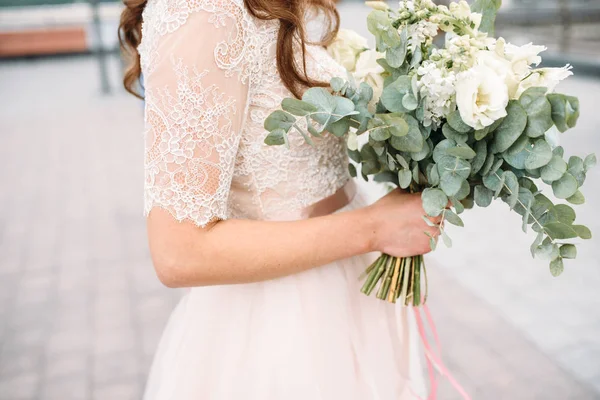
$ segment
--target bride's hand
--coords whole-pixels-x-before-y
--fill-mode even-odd
[[[373,222],[373,249],[397,257],[404,257],[424,254],[431,251],[429,239],[425,231],[435,237],[439,234],[439,228],[429,226],[422,218],[426,214],[423,208],[420,194],[409,194],[398,190],[394,190],[369,207],[368,212]],[[440,218],[429,218],[436,223],[440,223]]]

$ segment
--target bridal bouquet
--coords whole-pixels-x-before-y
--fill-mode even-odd
[[[427,224],[433,224],[428,217],[443,217],[438,226],[442,241],[450,247],[451,241],[444,229],[443,222],[463,226],[460,213],[474,206],[486,207],[498,197],[522,217],[522,228],[526,233],[529,226],[537,235],[531,247],[532,255],[549,261],[551,274],[558,277],[563,271],[563,260],[576,258],[576,247],[569,239],[590,239],[592,234],[586,226],[575,224],[576,214],[568,204],[557,204],[541,192],[542,184],[550,186],[555,198],[577,205],[584,203],[584,197],[579,190],[586,178],[586,173],[596,162],[595,156],[564,158],[564,149],[558,145],[558,134],[575,126],[579,115],[579,103],[577,98],[553,92],[559,81],[571,75],[570,66],[559,68],[534,68],[542,61],[539,55],[546,47],[529,44],[517,46],[493,37],[495,18],[501,0],[476,0],[471,7],[466,1],[438,6],[430,0],[400,1],[399,9],[392,9],[380,1],[366,2],[374,9],[368,17],[368,29],[376,38],[376,50],[368,49],[365,39],[350,31],[342,31],[328,50],[348,71],[348,77],[331,79],[330,88],[311,88],[299,99],[288,98],[282,101],[282,110],[275,111],[264,122],[269,133],[265,140],[268,145],[288,145],[288,134],[295,131],[311,143],[310,135],[319,136],[325,132],[346,138],[350,157],[360,168],[360,173],[367,181],[369,176],[421,195]],[[375,290],[378,298],[413,306],[421,305],[426,299],[426,276],[422,256],[398,258],[383,254],[365,271],[362,292],[369,295]],[[353,177],[359,173],[353,163],[348,166]],[[434,249],[437,241],[431,236],[430,244]]]

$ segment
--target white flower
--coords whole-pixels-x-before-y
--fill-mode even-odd
[[[438,32],[438,25],[432,22],[426,20],[422,20],[417,23],[411,24],[408,25],[408,34],[410,46],[410,50],[414,53],[416,49],[420,47],[424,43],[430,42],[432,38],[436,36]],[[405,26],[401,26],[398,30],[402,30]]]
[[[498,75],[493,69],[485,65],[478,65],[470,70],[457,74],[456,91],[456,101],[462,120],[468,125],[476,129],[481,129],[492,124],[495,121],[507,115],[506,110],[509,100],[508,91],[503,77]]]
[[[496,51],[481,50],[476,52],[475,57],[476,64],[486,66],[494,71],[497,76],[503,79],[508,91],[509,96],[512,100],[514,98],[518,88],[519,82],[513,70],[511,62],[499,54],[499,52],[503,52],[503,46],[497,42]]]
[[[455,17],[465,19],[469,18],[471,15],[471,10],[469,4],[464,0],[462,0],[457,3],[455,2],[450,3],[449,8],[450,11]]]
[[[426,61],[416,70],[419,78],[417,85],[420,94],[423,100],[423,106],[424,116],[423,123],[426,127],[432,125],[437,129],[441,124],[442,119],[446,117],[455,110],[455,104],[454,100],[455,94],[455,73],[444,68],[440,68],[434,61]]]
[[[430,10],[435,10],[436,8],[436,7],[435,3],[431,0],[422,0],[421,5],[422,3],[422,7],[423,7]]]
[[[356,80],[360,83],[365,82],[373,88],[373,97],[369,105],[370,109],[374,110],[375,105],[381,96],[384,86],[384,78],[382,75],[385,71],[383,67],[377,63],[377,59],[384,57],[384,55],[374,50],[368,50],[361,53],[356,63],[356,69],[353,75]]]
[[[482,14],[480,13],[472,12],[470,16],[470,20],[475,24],[475,29],[478,30],[481,24],[482,18]]]
[[[537,46],[530,43],[523,46],[517,46],[507,43],[504,48],[507,59],[512,63],[514,73],[518,76],[522,77],[528,74],[532,64],[536,66],[539,65],[542,60],[539,53],[548,49],[544,46]]]
[[[335,40],[328,46],[327,50],[331,57],[350,72],[354,71],[359,54],[368,48],[367,39],[366,39],[355,32],[347,29],[340,29]]]
[[[366,1],[365,4],[366,5],[371,8],[377,10],[386,11],[390,8],[385,2],[380,0],[381,1]]]
[[[406,10],[412,12],[415,10],[415,5],[413,1],[409,0],[400,0],[399,5],[399,9],[402,10]]]
[[[531,71],[530,75],[521,81],[516,92],[516,98],[520,97],[524,91],[531,87],[544,87],[548,89],[548,92],[552,92],[560,82],[573,74],[571,65],[567,65],[560,68],[540,68]]]

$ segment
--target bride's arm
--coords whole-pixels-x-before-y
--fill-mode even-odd
[[[372,206],[352,211],[298,221],[282,222],[239,220],[226,220],[210,224],[203,229],[189,222],[177,223],[168,212],[158,208],[153,210],[148,219],[148,231],[151,254],[157,274],[162,282],[169,287],[181,287],[254,282],[275,278],[299,272],[341,259],[376,250],[399,256],[406,256],[426,253],[429,249],[429,242],[424,230],[434,234],[435,230],[427,226],[421,217],[424,213],[419,195],[411,195],[393,192]]]

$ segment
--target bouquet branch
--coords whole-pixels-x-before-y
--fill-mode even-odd
[[[373,177],[377,182],[421,194],[425,223],[438,228],[441,239],[448,248],[453,244],[444,227],[445,223],[464,226],[459,214],[475,206],[488,207],[494,199],[500,199],[522,217],[522,231],[533,230],[537,235],[531,246],[532,255],[549,261],[551,275],[557,276],[564,272],[564,260],[577,257],[576,245],[570,239],[591,239],[590,229],[575,223],[576,213],[570,205],[557,203],[543,194],[542,185],[550,187],[555,198],[574,205],[584,204],[585,199],[581,191],[587,172],[597,163],[594,155],[564,157],[564,149],[558,144],[560,134],[575,126],[579,115],[578,98],[554,92],[558,83],[572,74],[571,67],[538,69],[544,47],[531,44],[516,46],[493,36],[496,16],[501,0],[476,0],[471,6],[464,0],[446,6],[436,5],[430,0],[402,0],[398,9],[392,9],[382,2],[366,2],[374,9],[367,18],[367,25],[376,42],[376,49],[369,49],[366,40],[353,32],[342,30],[327,51],[348,70],[348,76],[332,78],[329,89],[311,88],[299,99],[288,98],[265,121],[266,145],[289,145],[288,133],[296,131],[311,145],[318,145],[310,138],[330,134],[346,139],[350,159],[349,172],[352,177],[360,175],[366,180]],[[360,292],[393,303],[416,307],[425,303],[428,292],[427,276],[423,256],[399,258],[383,253],[360,277],[365,281]],[[435,249],[438,239],[430,235],[430,248]],[[432,218],[441,218],[442,223],[434,224]]]

